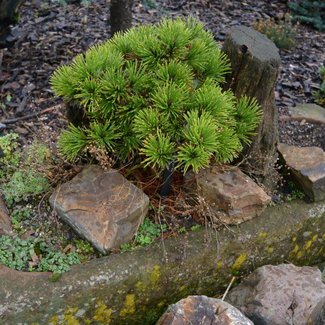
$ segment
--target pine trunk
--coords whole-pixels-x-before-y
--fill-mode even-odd
[[[0,0],[0,47],[6,46],[6,38],[10,32],[10,28],[9,27],[10,25],[16,23],[17,11],[19,7],[24,1],[25,0]]]
[[[132,26],[132,8],[133,0],[111,0],[110,14],[111,32],[112,37],[116,32],[120,31],[124,31],[128,29]]]
[[[255,97],[261,106],[263,111],[263,118],[257,130],[251,146],[246,148],[243,153],[247,159],[247,166],[248,171],[259,179],[265,185],[270,186],[269,181],[274,173],[274,167],[277,157],[277,153],[276,149],[278,141],[278,117],[275,102],[274,88],[278,77],[279,67],[281,62],[278,50],[273,42],[260,33],[250,28],[242,26],[232,28],[225,41],[223,50],[228,56],[231,62],[232,72],[228,79],[228,85],[233,91],[237,98],[245,95]]]

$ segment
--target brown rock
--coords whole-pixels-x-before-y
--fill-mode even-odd
[[[12,226],[11,224],[8,210],[2,198],[0,196],[0,236],[3,235],[9,235],[12,231]]]
[[[127,180],[115,170],[110,170],[106,172],[98,166],[93,165],[86,168],[79,174],[69,182],[57,188],[50,198],[50,205],[55,209],[59,216],[71,226],[75,231],[88,240],[102,253],[107,253],[110,249],[119,247],[123,243],[130,241],[136,232],[148,210],[149,198],[139,189]]]
[[[291,107],[289,108],[289,112],[291,116],[291,118],[295,120],[302,121],[304,120],[311,123],[316,123],[325,124],[325,109],[322,107],[318,105],[309,103],[305,103],[301,104],[297,104],[296,107]]]
[[[325,284],[322,283],[320,270],[315,267],[298,267],[292,264],[282,264],[277,266],[267,265],[259,268],[251,274],[238,286],[232,290],[226,299],[240,310],[256,324],[281,325],[289,324],[302,325],[306,325],[316,307],[325,297]]]
[[[301,187],[305,194],[315,201],[325,200],[325,152],[321,148],[315,147],[299,147],[283,144],[279,144],[278,147],[280,157],[289,170],[296,183]]]
[[[211,298],[204,296],[191,296],[181,300],[175,304],[171,305],[158,321],[156,325],[185,325],[189,324],[214,325],[253,325],[253,323],[242,314],[239,310],[227,303],[219,299]]]
[[[219,218],[222,222],[229,224],[238,224],[251,219],[261,214],[271,199],[262,189],[247,176],[236,167],[230,167],[223,170],[219,167],[213,166],[208,169],[202,170],[198,176],[198,192],[207,202],[213,211]]]

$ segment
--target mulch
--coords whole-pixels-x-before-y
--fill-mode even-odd
[[[93,44],[107,40],[110,36],[109,19],[109,5],[105,0],[93,1],[86,6],[76,4],[64,5],[49,1],[34,0],[25,2],[20,13],[21,20],[12,30],[13,47],[0,50],[0,134],[12,130],[20,134],[23,142],[28,142],[31,138],[38,137],[54,143],[57,136],[67,124],[62,100],[54,96],[49,84],[49,77],[59,65],[70,62],[75,55],[85,51]],[[157,22],[163,17],[192,16],[199,18],[214,35],[216,40],[221,46],[229,27],[240,24],[250,26],[258,19],[265,20],[269,18],[281,19],[288,10],[285,1],[245,0],[209,0],[187,1],[181,0],[141,0],[134,3],[134,24]],[[325,63],[325,34],[304,26],[296,26],[296,46],[291,50],[280,50],[282,64],[276,89],[276,102],[280,117],[288,114],[288,107],[303,102],[313,102],[313,92],[318,89],[321,81],[318,72],[320,66]],[[305,146],[315,145],[325,149],[325,125],[316,125],[283,119],[279,119],[280,142]]]

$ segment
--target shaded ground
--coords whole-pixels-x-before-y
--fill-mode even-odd
[[[21,12],[21,21],[12,31],[17,40],[12,48],[0,50],[0,122],[13,118],[50,108],[49,112],[34,119],[8,124],[7,127],[29,139],[31,135],[46,133],[46,139],[50,135],[55,139],[57,131],[65,126],[64,111],[61,107],[61,100],[54,97],[48,83],[49,77],[58,65],[68,62],[77,54],[83,52],[91,45],[109,38],[109,7],[104,0],[94,1],[87,7],[78,5],[59,5],[36,0],[26,2]],[[156,1],[156,9],[153,1],[135,1],[134,14],[134,24],[158,21],[163,16],[197,16],[213,32],[217,41],[222,42],[229,27],[239,24],[250,26],[258,19],[266,19],[270,17],[281,18],[288,10],[284,1],[258,1],[250,0],[244,1],[212,0],[188,1],[178,0]],[[277,103],[280,114],[287,114],[287,106],[293,106],[299,102],[313,102],[312,94],[319,86],[320,81],[317,69],[325,62],[325,34],[303,26],[297,26],[296,48],[289,51],[281,51],[282,66],[276,91]],[[324,126],[314,125],[305,122],[279,122],[281,141],[305,146],[314,145],[325,148],[325,135]]]
[[[91,45],[109,39],[109,7],[104,0],[92,1],[88,7],[80,5],[68,5],[62,6],[38,0],[26,1],[21,11],[21,19],[19,24],[13,28],[13,35],[17,39],[12,48],[0,50],[0,135],[11,130],[20,134],[22,141],[26,143],[36,137],[42,139],[54,147],[58,135],[67,124],[61,99],[54,97],[48,82],[53,71],[60,65],[71,61],[74,56],[87,50]],[[250,26],[258,19],[281,18],[288,10],[284,1],[248,0],[199,0],[195,1],[175,0],[157,0],[156,5],[152,0],[135,1],[134,12],[134,24],[156,22],[164,16],[174,17],[191,15],[200,18],[213,33],[217,41],[222,45],[227,29],[233,25],[242,24]],[[319,87],[320,81],[318,71],[320,66],[325,63],[325,34],[303,26],[297,26],[296,47],[289,51],[280,51],[282,65],[276,89],[276,101],[280,116],[287,114],[287,108],[301,102],[313,102],[313,92]],[[304,146],[315,145],[325,149],[325,126],[296,122],[284,122],[280,120],[279,125],[281,142]],[[48,210],[37,214],[37,220],[30,220],[36,232],[46,232],[50,229],[54,229],[63,236],[72,236],[67,228],[62,229],[55,215],[49,216]],[[25,120],[14,121],[13,119],[39,112],[43,112],[36,117]],[[46,226],[42,223],[44,218],[50,221]],[[187,214],[181,211],[179,216],[183,217]]]

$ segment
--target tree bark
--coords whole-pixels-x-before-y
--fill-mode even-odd
[[[6,45],[6,38],[10,32],[10,25],[16,23],[17,17],[17,13],[19,6],[26,0],[0,0],[0,48]]]
[[[110,14],[111,32],[112,37],[116,32],[120,31],[124,31],[128,29],[132,26],[132,7],[133,1],[131,0],[111,0]]]
[[[245,95],[256,98],[262,109],[263,113],[263,118],[256,132],[257,133],[250,147],[245,148],[243,153],[246,158],[246,167],[249,173],[253,175],[257,178],[265,185],[270,186],[270,179],[275,172],[274,167],[277,157],[276,149],[278,141],[278,116],[275,104],[274,88],[278,76],[279,68],[281,62],[278,50],[273,42],[260,33],[250,28],[243,26],[237,26],[232,29],[226,38],[224,45],[223,50],[228,56],[230,60],[232,68],[232,72],[227,81],[229,86],[233,91],[237,98]]]

